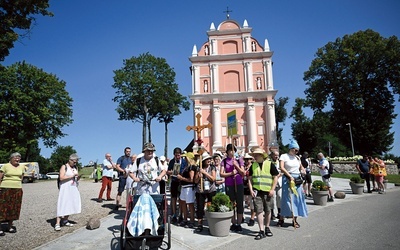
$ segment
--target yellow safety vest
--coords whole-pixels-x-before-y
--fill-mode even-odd
[[[252,165],[252,184],[253,188],[258,190],[267,192],[271,190],[272,185],[273,181],[272,175],[270,173],[271,165],[271,161],[267,160],[265,160],[262,165],[262,169],[260,168],[259,163],[255,162]]]

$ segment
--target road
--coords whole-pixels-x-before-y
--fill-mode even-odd
[[[400,189],[393,189],[383,195],[373,194],[365,194],[361,197],[350,201],[327,207],[312,212],[308,218],[298,218],[301,228],[294,230],[292,226],[280,228],[274,226],[270,228],[275,235],[271,238],[265,238],[258,241],[254,239],[255,233],[248,231],[243,233],[248,233],[250,237],[243,237],[239,239],[228,243],[218,249],[314,249],[400,249]]]

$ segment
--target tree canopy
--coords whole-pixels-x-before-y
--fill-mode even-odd
[[[37,151],[37,143],[41,139],[46,147],[57,146],[56,138],[65,136],[61,129],[72,122],[72,100],[65,88],[66,83],[55,76],[24,62],[19,62],[7,67],[0,68],[0,139],[0,151],[4,154],[8,154],[17,150],[21,152],[23,160],[27,160],[32,151]]]
[[[116,95],[113,99],[114,102],[118,102],[118,106],[116,110],[119,114],[119,120],[129,120],[143,124],[142,142],[151,141],[151,132],[150,127],[152,119],[157,118],[161,122],[168,123],[172,122],[174,116],[180,114],[180,107],[186,109],[188,105],[187,98],[181,95],[178,91],[178,86],[175,82],[175,71],[169,66],[164,58],[156,57],[148,53],[124,60],[122,68],[114,71],[114,82],[113,86],[116,90]],[[147,139],[147,128],[150,136]]]
[[[31,0],[27,1],[15,0],[0,0],[0,61],[4,61],[5,57],[9,55],[9,50],[14,47],[14,43],[21,37],[28,36],[31,29],[32,25],[35,25],[36,20],[35,15],[40,14],[44,16],[53,16],[53,14],[47,10],[49,7],[49,0]]]
[[[396,36],[385,38],[375,31],[369,29],[351,34],[335,40],[318,49],[315,58],[311,63],[310,69],[303,74],[307,87],[305,91],[306,97],[304,106],[312,109],[314,113],[310,121],[306,120],[294,125],[300,130],[311,129],[319,139],[327,134],[336,138],[344,145],[351,147],[348,124],[351,123],[355,152],[361,154],[381,154],[391,149],[394,139],[393,135],[390,131],[396,115],[394,111],[395,100],[394,95],[400,93],[400,42]],[[304,119],[298,109],[299,103],[292,113],[299,118]],[[305,123],[308,127],[302,127]],[[301,136],[308,136],[306,133]]]

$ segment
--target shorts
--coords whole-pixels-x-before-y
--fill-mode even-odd
[[[324,181],[326,185],[330,188],[332,188],[331,179],[332,178],[326,178],[322,177],[323,183]]]
[[[194,203],[195,199],[195,188],[194,190],[193,185],[189,185],[187,186],[183,186],[181,187],[180,200],[185,201],[187,205],[188,204]]]
[[[123,192],[126,186],[126,179],[128,179],[122,176],[120,176],[119,179],[118,191],[118,195],[121,195]]]
[[[273,207],[273,197],[268,196],[268,192],[258,191],[257,195],[254,199],[254,209],[256,213],[260,213],[264,211],[265,213],[269,213]]]
[[[310,183],[311,185],[312,182],[311,173],[307,173],[304,177],[305,179],[304,183]]]
[[[171,198],[177,198],[179,195],[179,185],[180,185],[179,181],[172,181],[171,179],[170,188]]]

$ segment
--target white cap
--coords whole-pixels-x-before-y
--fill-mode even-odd
[[[166,157],[162,155],[162,157],[161,155],[159,159],[161,160],[159,161],[165,161],[166,159]]]

